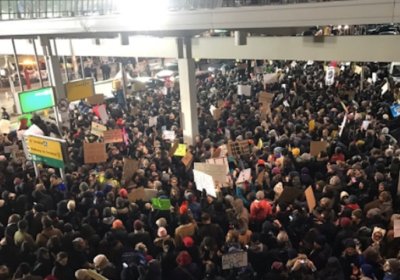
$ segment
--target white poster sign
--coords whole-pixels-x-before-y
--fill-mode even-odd
[[[328,86],[330,86],[334,84],[335,78],[335,68],[331,66],[329,67],[328,67],[325,78],[325,84]]]
[[[175,131],[165,130],[164,129],[162,136],[163,134],[163,139],[167,140],[174,141],[176,137]]]
[[[251,96],[251,86],[249,85],[238,85],[238,95]]]
[[[203,172],[197,170],[193,170],[194,178],[196,184],[196,188],[200,191],[202,191],[204,189],[206,190],[207,194],[213,196],[213,197],[217,197],[215,187],[214,181],[212,177]]]

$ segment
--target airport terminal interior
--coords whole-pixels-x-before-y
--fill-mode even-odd
[[[361,280],[400,280],[400,50],[400,0],[0,0],[0,280]]]

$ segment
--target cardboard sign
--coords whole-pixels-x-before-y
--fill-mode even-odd
[[[149,126],[150,128],[154,126],[157,126],[157,118],[159,117],[155,116],[153,117],[149,117]]]
[[[226,157],[222,157],[218,158],[214,158],[208,159],[206,161],[207,164],[214,165],[220,165],[225,167],[226,177],[225,183],[231,181],[231,178],[229,174],[230,170],[229,169],[229,165],[228,161]],[[224,146],[221,146],[217,149],[221,149],[221,151],[223,150],[222,147]]]
[[[238,85],[237,89],[237,93],[238,95],[251,96],[251,86],[249,85]]]
[[[156,189],[152,189],[146,188],[144,189],[145,193],[143,200],[144,201],[150,201],[154,198],[157,197],[158,193],[158,190]]]
[[[153,208],[159,210],[166,211],[164,210],[169,210],[171,208],[171,204],[170,199],[154,198],[152,198],[151,201]]]
[[[11,123],[10,121],[5,119],[1,119],[0,122],[0,134],[9,134],[10,132]]]
[[[394,238],[396,238],[400,237],[400,219],[394,219]]]
[[[139,200],[141,200],[143,201],[145,197],[145,189],[142,187],[138,187],[140,188],[133,189],[128,195],[128,200],[131,202],[135,202]]]
[[[174,156],[179,156],[184,157],[186,155],[186,151],[187,147],[186,144],[179,144],[174,154]]]
[[[263,79],[264,85],[277,83],[278,81],[279,75],[277,73],[273,73],[271,74],[265,74],[263,75]]]
[[[93,122],[91,124],[91,134],[95,135],[99,137],[103,137],[104,134],[103,134],[106,130],[107,132],[107,127],[101,124],[100,124]]]
[[[311,156],[317,157],[321,151],[325,151],[327,150],[328,142],[324,141],[311,141],[310,144],[310,152]]]
[[[182,161],[181,159],[182,163],[187,167],[185,168],[189,168],[193,160],[193,155],[188,151],[182,159]]]
[[[195,180],[197,190],[201,191],[206,190],[207,194],[213,196],[213,197],[217,197],[214,181],[212,177],[203,172],[197,170],[193,170],[194,178],[194,182]]]
[[[311,186],[310,186],[305,190],[305,194],[307,203],[309,210],[310,214],[313,211],[316,206],[316,202],[313,190]]]
[[[248,183],[251,179],[251,170],[249,167],[248,169],[242,170],[239,175],[237,179],[236,184],[240,184],[246,182],[244,181],[248,181]]]
[[[226,182],[226,177],[227,173],[225,165],[215,164],[201,163],[195,162],[194,165],[194,169],[198,171],[200,171],[206,174],[211,176],[216,183],[218,183],[222,184]]]
[[[105,97],[104,99],[104,94],[95,94],[97,95],[90,96],[87,98],[87,102],[92,105],[99,105],[104,103]]]
[[[104,131],[103,133],[104,143],[119,143],[123,142],[123,137],[122,130],[120,129],[115,129],[113,130]]]
[[[303,192],[302,190],[295,187],[284,187],[283,191],[279,197],[278,201],[281,201],[286,203],[289,204],[293,203],[294,200],[300,196]]]
[[[124,163],[122,176],[123,180],[125,180],[126,183],[130,181],[135,172],[138,170],[139,166],[139,162],[136,160],[128,158],[123,158],[123,163]]]
[[[98,163],[106,162],[108,157],[107,153],[106,152],[106,148],[105,143],[101,142],[102,143],[84,143],[84,160],[85,164]]]
[[[250,154],[250,150],[248,140],[244,140],[240,141],[230,141],[228,144],[228,154],[229,154],[235,157],[239,157],[241,155],[248,155]]]
[[[247,252],[243,251],[244,252],[238,252],[230,253],[222,255],[222,270],[226,270],[234,268],[246,267],[248,264],[248,259]]]
[[[165,130],[164,130],[162,134],[163,138],[163,139],[171,141],[174,141],[176,137],[175,131]]]
[[[265,92],[260,92],[259,95],[259,103],[260,103],[264,105],[271,104],[273,100],[274,96],[274,94],[272,94]]]

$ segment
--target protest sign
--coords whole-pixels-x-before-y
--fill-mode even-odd
[[[372,82],[375,83],[376,83],[377,79],[377,74],[378,73],[374,72],[372,74]]]
[[[10,132],[11,123],[10,121],[5,119],[1,119],[0,122],[0,134],[9,134]]]
[[[384,95],[389,89],[389,84],[387,81],[381,88],[381,95]]]
[[[142,187],[141,187],[131,190],[129,194],[128,195],[128,200],[131,202],[135,202],[139,200],[144,200],[145,196],[145,189]]]
[[[150,201],[154,198],[157,197],[158,193],[158,190],[157,189],[153,189],[145,188],[144,190],[145,194],[143,200],[144,201]]]
[[[316,206],[316,202],[313,190],[311,186],[310,186],[305,190],[305,194],[307,203],[309,210],[310,214],[313,211]]]
[[[100,105],[96,106],[97,108],[98,115],[100,118],[103,124],[106,124],[108,122],[109,118],[109,117],[106,110],[106,106],[103,104],[104,105]]]
[[[179,156],[184,157],[186,154],[186,144],[178,144],[178,146],[174,153],[174,156]]]
[[[101,142],[102,143],[84,143],[84,160],[85,164],[98,163],[106,162],[108,157],[106,152],[106,148],[105,143]]]
[[[292,202],[301,195],[303,191],[301,189],[294,187],[285,187],[283,190],[283,191],[279,197],[278,201],[284,202],[288,204],[294,203]]]
[[[173,143],[169,152],[169,156],[171,157],[176,153],[174,152],[178,149],[179,145],[179,142],[177,141]]]
[[[400,237],[400,219],[394,219],[394,238],[396,238]]]
[[[369,120],[365,120],[362,122],[361,129],[363,130],[367,130],[369,126],[370,122]]]
[[[392,105],[390,108],[391,113],[393,117],[393,118],[397,118],[400,114],[400,104],[394,104],[396,105]]]
[[[263,79],[264,85],[277,83],[279,77],[277,73],[274,73],[270,74],[265,74],[263,75]]]
[[[200,171],[208,175],[212,176],[213,180],[217,183],[223,184],[226,180],[227,170],[226,172],[226,167],[225,165],[215,164],[201,163],[195,162],[194,165],[194,169],[198,171]]]
[[[118,143],[123,142],[123,137],[122,130],[120,129],[115,129],[113,130],[104,131],[103,133],[104,143]]]
[[[344,118],[340,127],[339,136],[340,138],[342,134],[346,125],[347,119],[347,115],[348,117],[347,113],[344,117]]]
[[[189,168],[193,160],[193,155],[188,151],[182,159],[182,161],[181,159],[182,163],[187,167],[185,168]]]
[[[324,141],[311,141],[310,144],[310,152],[311,156],[318,156],[321,151],[325,151],[327,150],[328,142]]]
[[[241,252],[237,252],[225,254],[222,255],[222,270],[226,270],[234,268],[246,267],[248,264],[248,259],[247,252],[243,251]]]
[[[92,134],[99,137],[103,137],[104,130],[105,131],[107,131],[107,127],[101,124],[100,124],[93,122],[91,124],[91,134]]]
[[[251,96],[251,86],[249,85],[238,85],[237,89],[237,93],[238,95]]]
[[[325,84],[328,86],[330,86],[334,84],[335,80],[335,67],[331,66],[329,66],[326,72],[325,80]]]
[[[104,94],[98,94],[91,96],[87,97],[87,102],[92,105],[96,105],[103,104],[105,99],[104,96]]]
[[[235,157],[239,157],[241,155],[249,155],[250,153],[250,149],[249,144],[247,140],[243,140],[241,141],[229,141],[228,144],[228,154],[229,154]]]
[[[132,177],[139,167],[139,162],[136,160],[128,158],[123,158],[123,164],[124,162],[123,169],[122,178],[124,179],[126,183],[130,181],[132,178]]]
[[[197,170],[193,170],[194,178],[196,185],[197,190],[202,191],[203,189],[208,193],[206,194],[210,195],[214,197],[217,197],[215,187],[215,185],[212,177],[203,172]]]
[[[171,204],[170,199],[154,198],[152,198],[151,201],[153,208],[157,210],[164,210],[162,211],[169,210],[171,206]]]
[[[164,130],[162,134],[163,138],[163,139],[167,140],[174,141],[176,136],[175,133],[175,131],[165,130]]]
[[[263,104],[264,105],[271,104],[273,100],[274,96],[275,95],[267,92],[260,92],[259,95],[259,103]]]
[[[153,117],[149,117],[149,126],[150,128],[154,126],[157,126],[157,118],[159,117],[155,116]]]
[[[248,183],[251,179],[251,170],[249,167],[248,169],[242,170],[239,175],[237,179],[236,184],[240,184],[246,182],[244,181],[248,181]]]

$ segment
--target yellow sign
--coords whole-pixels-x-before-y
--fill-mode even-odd
[[[39,137],[33,136],[28,136],[27,139],[27,145],[29,153],[35,155],[54,159],[58,160],[63,161],[62,147],[60,142]]]
[[[92,78],[88,78],[90,79],[84,79],[73,81],[66,83],[65,82],[65,87],[66,95],[69,102],[84,99],[94,95],[95,93],[94,82]]]
[[[186,144],[179,144],[179,145],[174,154],[174,156],[180,156],[184,157],[186,154]]]

